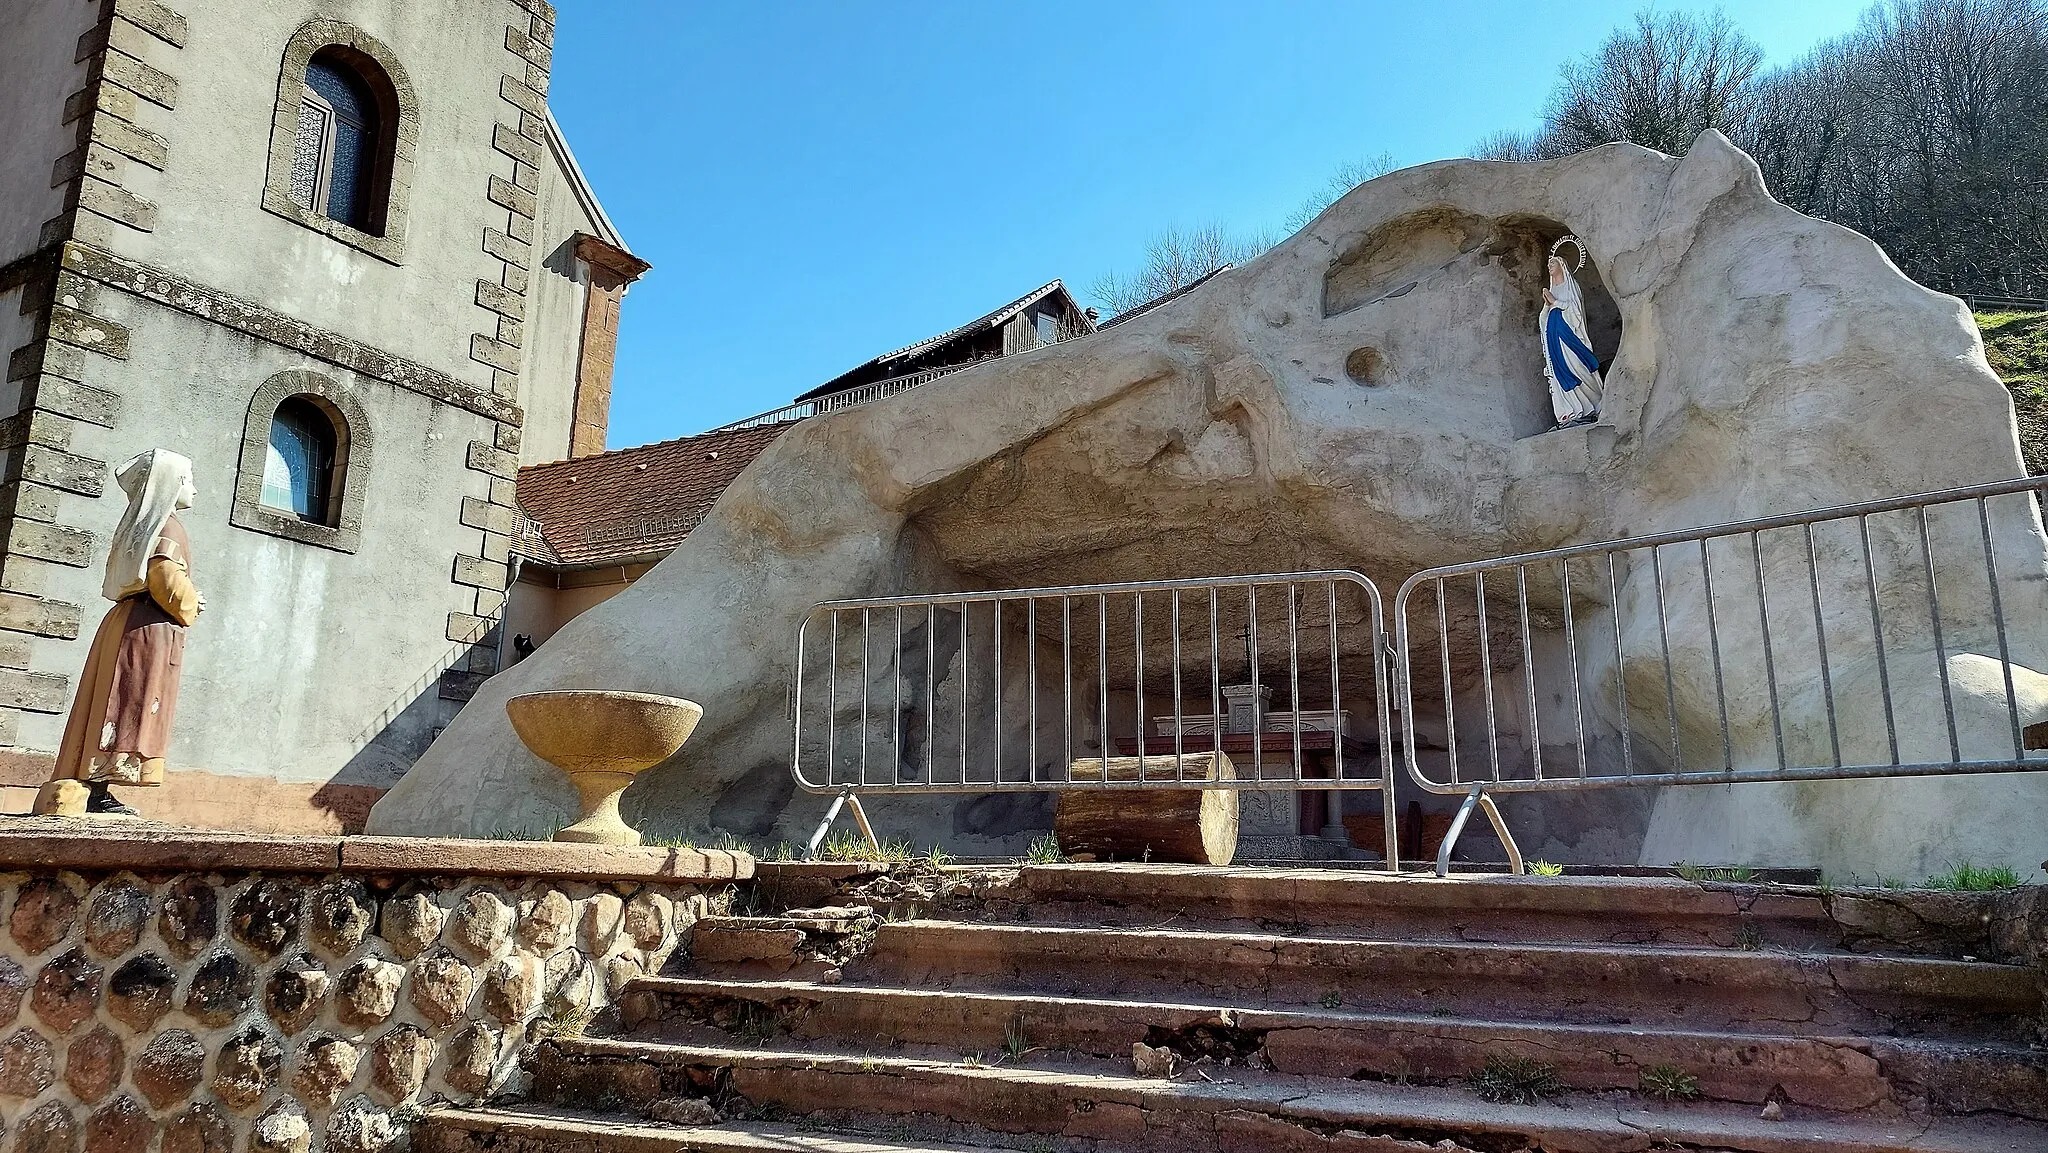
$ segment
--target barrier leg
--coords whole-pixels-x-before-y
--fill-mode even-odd
[[[833,801],[824,817],[818,825],[807,843],[806,859],[814,861],[817,857],[817,852],[830,827],[848,800],[852,798],[852,791],[848,789],[839,794]]]
[[[862,805],[857,796],[850,793],[845,794],[858,827],[879,859],[882,855],[882,847],[872,828]],[[1498,826],[1499,820],[1497,814],[1494,819]]]
[[[1472,812],[1480,803],[1483,796],[1483,790],[1475,786],[1465,799],[1441,842],[1437,856],[1436,873],[1437,877],[1449,877],[1451,853]]]
[[[1525,873],[1524,863],[1518,847],[1493,799],[1482,792],[1475,792],[1480,805],[1484,810],[1506,851],[1511,874],[1520,875]]]

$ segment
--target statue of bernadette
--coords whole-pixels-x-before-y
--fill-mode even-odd
[[[135,815],[108,792],[110,784],[160,786],[179,687],[186,632],[205,604],[191,578],[189,539],[175,512],[190,507],[196,495],[189,458],[156,448],[129,460],[115,475],[129,502],[114,533],[102,595],[115,602],[94,635],[65,730],[52,781],[75,780],[88,786],[87,812]]]
[[[1590,345],[1582,293],[1571,269],[1557,252],[1567,243],[1579,248],[1578,267],[1585,265],[1585,249],[1577,237],[1568,235],[1555,242],[1547,262],[1548,286],[1544,289],[1539,324],[1550,395],[1558,430],[1598,419],[1603,387],[1598,360]]]

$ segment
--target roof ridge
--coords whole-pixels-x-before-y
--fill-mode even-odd
[[[690,441],[703,439],[715,436],[729,436],[767,426],[750,426],[743,428],[715,429],[661,441],[652,442],[576,457],[521,466],[518,471],[523,474],[528,472],[572,465],[587,465],[637,452],[680,445]]]

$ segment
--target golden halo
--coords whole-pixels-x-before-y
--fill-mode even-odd
[[[1568,243],[1574,246],[1578,251],[1577,263],[1572,267],[1574,272],[1582,270],[1587,260],[1587,253],[1586,248],[1582,241],[1573,234],[1566,234],[1553,243],[1550,249],[1550,256],[1556,257],[1560,249]]]

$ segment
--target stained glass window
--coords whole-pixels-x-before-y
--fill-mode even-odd
[[[291,192],[293,200],[301,207],[311,211],[318,211],[323,164],[331,118],[323,105],[312,101],[305,101],[301,108],[291,174]]]
[[[291,397],[280,404],[272,422],[259,502],[263,505],[292,513],[302,520],[327,524],[335,447],[335,427],[323,411],[302,397]]]
[[[308,65],[298,139],[292,173],[294,195],[299,198],[302,179],[305,189],[300,205],[361,230],[370,230],[372,199],[369,183],[379,131],[376,104],[360,77],[340,63],[317,58]]]

